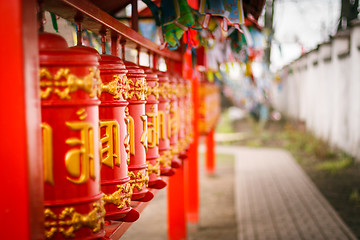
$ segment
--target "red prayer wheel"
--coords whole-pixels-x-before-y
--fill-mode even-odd
[[[98,67],[98,57],[94,54],[67,49],[65,40],[52,34],[40,34],[40,51],[39,55],[40,61],[40,74],[43,151],[45,224],[45,235],[47,239],[64,239],[68,238],[87,239],[97,239],[104,236],[104,221],[105,211],[102,200],[102,194],[100,188],[100,161],[98,140],[99,136],[99,128],[98,107],[100,102],[97,97],[101,82]]]
[[[211,93],[207,91],[210,90],[208,86],[208,84],[205,78],[205,73],[201,71],[200,75],[201,74],[200,82],[198,90],[199,104],[199,108],[198,113],[199,111],[198,118],[199,116],[198,124],[198,128],[199,134],[204,135],[208,134],[207,133],[207,123],[208,119],[210,116],[211,112],[207,113],[208,109],[207,109],[209,105],[208,103],[209,97]]]
[[[144,68],[146,75],[147,91],[146,98],[145,111],[147,118],[148,147],[148,150],[146,154],[146,158],[148,166],[149,182],[148,184],[149,188],[161,189],[167,186],[167,183],[160,178],[160,167],[159,142],[159,131],[158,118],[159,88],[159,80],[157,74],[148,68]]]
[[[186,107],[184,108],[188,110],[188,114],[186,114],[186,126],[185,131],[186,145],[186,149],[188,149],[191,142],[192,142],[193,138],[193,121],[194,115],[192,96],[193,98],[192,93],[191,80],[185,79],[185,105]]]
[[[119,57],[110,55],[101,55],[99,70],[102,81],[99,112],[100,126],[100,142],[101,150],[100,154],[101,166],[101,189],[104,194],[103,199],[105,204],[106,214],[106,220],[136,221],[139,217],[139,213],[130,207],[130,203],[132,195],[132,189],[129,182],[130,178],[128,175],[128,155],[125,144],[125,139],[127,136],[127,131],[125,111],[128,103],[125,99],[125,94],[128,88],[126,75],[127,71],[123,62]]]
[[[170,124],[170,93],[169,95],[170,90],[169,79],[166,73],[160,71],[156,71],[159,79],[159,94],[158,115],[159,137],[159,145],[160,163],[160,167],[161,175],[170,176],[174,174],[174,172],[171,168],[171,161],[170,138],[170,131],[171,133]]]
[[[147,188],[149,180],[146,159],[146,152],[148,147],[147,132],[147,117],[145,113],[145,105],[146,83],[144,70],[135,64],[130,62],[125,62],[126,68],[128,71],[126,75],[127,77],[128,88],[125,94],[127,100],[129,104],[126,110],[128,135],[126,142],[130,156],[129,167],[130,184],[133,190],[132,200],[141,201],[150,201],[154,196]]]
[[[178,102],[179,122],[179,130],[178,134],[179,148],[179,158],[184,160],[187,156],[186,155],[186,144],[187,146],[186,139],[186,127],[187,129],[186,120],[186,115],[189,115],[188,111],[186,107],[186,90],[185,81],[187,81],[183,78],[179,78],[178,89]]]
[[[171,164],[172,168],[179,168],[181,165],[181,161],[178,156],[179,152],[179,143],[178,139],[179,133],[179,113],[178,104],[179,90],[178,85],[179,81],[177,76],[171,76],[170,79],[170,137],[171,159]]]
[[[214,83],[207,82],[204,77],[199,87],[199,98],[200,102],[199,109],[199,115],[198,128],[200,134],[205,135],[209,133],[215,126],[217,121],[220,114],[220,101],[219,86]]]

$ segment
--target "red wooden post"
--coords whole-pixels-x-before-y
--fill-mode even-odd
[[[199,109],[198,111],[199,104],[198,93],[199,83],[199,79],[195,76],[192,80],[192,96],[194,113],[193,124],[193,141],[190,145],[188,152],[188,158],[185,165],[186,167],[186,194],[187,218],[188,222],[194,224],[198,224],[199,214],[199,190],[198,167],[198,148],[199,136],[198,127]]]
[[[157,54],[153,54],[152,57],[152,66],[150,66],[154,69],[158,69],[158,55]]]
[[[193,140],[189,147],[188,154],[188,160],[185,167],[186,171],[186,195],[187,219],[189,223],[193,224],[197,224],[199,219],[199,188],[198,165],[198,155],[199,133],[198,125],[199,119],[199,86],[200,82],[199,73],[197,69],[197,65],[204,65],[204,48],[198,48],[197,53],[197,60],[196,65],[194,70],[190,69],[187,69],[187,74],[186,78],[191,79],[192,89],[193,118]],[[186,61],[191,63],[191,59],[192,59],[190,51],[186,51],[184,57]]]
[[[42,174],[40,101],[38,77],[38,50],[36,14],[36,2],[32,0],[27,1],[15,0],[13,1],[0,1],[0,21],[3,25],[4,35],[1,40],[2,48],[1,62],[2,70],[0,75],[2,80],[1,85],[3,90],[0,95],[0,118],[1,146],[0,157],[2,163],[0,170],[0,186],[4,194],[0,201],[1,209],[0,218],[2,239],[44,239],[43,216],[43,179]]]
[[[136,31],[137,33],[138,29],[138,1],[136,0],[131,0],[132,10],[131,21],[131,25],[132,29]]]
[[[216,164],[215,159],[215,152],[214,133],[214,129],[212,129],[206,136],[206,170],[207,174],[214,174],[215,172],[215,168]]]
[[[111,55],[118,56],[119,56],[119,49],[120,37],[117,35],[113,36],[111,36]],[[125,57],[124,55],[122,60],[125,61]],[[125,51],[123,46],[122,51],[126,52]],[[105,54],[104,52],[103,54]],[[123,54],[125,54],[124,52]],[[105,44],[104,45],[105,47]]]
[[[168,240],[179,240],[186,239],[186,226],[185,205],[184,172],[183,164],[178,169],[177,167],[175,175],[169,178],[168,187]]]
[[[183,165],[178,168],[177,167],[175,175],[169,178],[168,187],[168,240],[177,240],[186,239],[187,232],[186,229],[185,193],[185,186],[184,165]],[[181,74],[182,66],[181,62],[175,66],[171,65],[171,69],[176,71],[177,73]],[[168,66],[169,68],[171,64],[175,64],[171,62]]]

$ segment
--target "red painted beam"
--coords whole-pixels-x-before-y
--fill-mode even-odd
[[[41,151],[40,106],[38,74],[38,43],[36,15],[36,2],[32,0],[23,1],[19,0],[12,1],[0,1],[0,21],[3,25],[4,35],[1,39],[2,51],[0,63],[2,67],[1,74],[1,85],[3,90],[0,95],[0,131],[1,135],[0,142],[1,147],[0,156],[1,161],[0,176],[0,185],[2,193],[0,200],[1,209],[0,214],[1,239],[44,239],[43,208],[43,185]]]
[[[76,23],[75,18],[79,18],[79,14],[82,19],[81,23],[84,28],[98,34],[100,34],[106,30],[108,36],[112,36],[115,34],[119,35],[121,39],[127,40],[127,45],[132,45],[139,46],[145,50],[149,50],[154,53],[175,61],[182,61],[182,57],[180,53],[171,51],[166,49],[164,50],[160,50],[160,46],[148,39],[144,37],[135,31],[111,16],[107,13],[88,1],[84,0],[44,0],[43,5],[44,9],[72,22]]]

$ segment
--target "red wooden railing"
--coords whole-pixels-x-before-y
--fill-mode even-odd
[[[6,29],[2,38],[2,82],[3,92],[0,96],[0,118],[1,146],[0,157],[3,163],[0,172],[0,183],[3,193],[0,202],[2,211],[0,220],[3,239],[43,239],[43,191],[40,124],[41,124],[38,76],[37,11],[37,4],[35,0],[15,0],[13,1],[1,1],[0,6],[0,22],[6,24]],[[182,64],[183,58],[181,53],[167,50],[161,50],[160,46],[142,36],[132,29],[123,24],[87,0],[45,0],[40,2],[44,9],[74,23],[81,23],[82,27],[95,33],[103,35],[109,40],[124,44],[128,47],[147,52],[153,56],[154,67],[158,58],[162,57],[166,59],[171,70],[182,74]],[[169,239],[184,239],[186,235],[186,212],[188,212],[187,219],[196,224],[198,216],[197,139],[198,135],[195,133],[193,143],[190,148],[188,156],[193,156],[168,180],[168,213]],[[132,223],[114,222],[106,226],[106,239],[119,239]],[[133,207],[140,211],[146,207],[147,203],[133,202]],[[118,45],[112,44],[112,54],[118,53]],[[193,83],[195,87],[199,84],[197,78]],[[21,231],[17,231],[17,226],[21,226]],[[194,108],[198,103],[194,101]],[[152,190],[154,194],[158,190]],[[196,100],[196,89],[194,95]]]

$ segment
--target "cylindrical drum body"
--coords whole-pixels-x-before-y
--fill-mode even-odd
[[[199,97],[200,101],[199,108],[199,115],[198,128],[199,134],[206,135],[212,130],[213,130],[220,114],[219,88],[215,83],[211,83],[205,80],[205,76],[199,87]]]
[[[208,100],[211,93],[207,91],[210,90],[208,84],[205,77],[205,73],[201,71],[200,83],[198,89],[199,106],[198,111],[198,123],[197,121],[198,126],[198,130],[199,134],[204,135],[208,133],[206,129],[207,119],[211,116],[208,116],[212,113],[208,111],[207,107],[209,106]]]
[[[98,57],[94,54],[75,51],[62,47],[58,49],[52,48],[42,42],[49,40],[45,35],[40,35],[40,75],[42,124],[44,181],[45,231],[46,239],[65,239],[69,238],[86,239],[96,239],[104,236],[104,222],[105,210],[101,199],[103,195],[100,188],[99,128],[98,107],[100,102],[97,97],[101,83],[98,67]]]
[[[128,88],[125,94],[127,100],[129,104],[126,110],[127,123],[128,137],[126,142],[130,156],[129,167],[128,173],[130,177],[130,183],[133,190],[132,200],[141,201],[148,201],[152,199],[153,195],[147,188],[149,179],[146,160],[146,152],[148,148],[147,129],[147,117],[145,113],[145,105],[146,83],[144,70],[135,64],[130,62],[125,62],[126,68],[128,71],[126,75],[127,76]]]
[[[100,66],[100,74],[102,81],[99,112],[100,126],[99,124],[100,134],[100,144],[101,148],[100,152],[101,168],[101,188],[104,194],[103,199],[105,204],[106,214],[106,219],[113,220],[120,220],[131,213],[131,218],[135,221],[139,216],[130,206],[132,193],[132,189],[129,182],[130,178],[128,175],[128,154],[125,145],[125,140],[127,133],[125,110],[128,104],[124,96],[127,89],[127,80],[126,75],[127,71],[123,62],[119,57],[108,55],[101,55]]]
[[[194,115],[193,102],[192,97],[193,99],[192,93],[191,80],[187,79],[185,79],[185,104],[188,114],[186,114],[186,125],[187,127],[185,129],[185,138],[186,140],[185,149],[188,150],[189,146],[191,143],[193,139],[193,119]]]
[[[186,115],[188,115],[189,114],[185,104],[186,102],[186,92],[185,79],[180,77],[179,79],[178,88],[178,102],[179,122],[179,126],[178,139],[179,145],[178,143],[179,149],[178,147],[179,153],[179,158],[184,160],[187,156],[186,155],[186,138],[185,134],[186,128]]]
[[[178,139],[179,133],[179,117],[178,100],[179,90],[178,85],[179,81],[177,76],[172,75],[169,79],[170,79],[170,93],[169,91],[170,97],[170,137],[171,159],[171,164],[172,168],[178,168],[181,166],[181,162],[178,156],[179,152],[179,143]]]
[[[159,137],[159,145],[160,163],[160,167],[161,175],[172,175],[173,173],[171,170],[171,160],[170,139],[170,135],[171,131],[170,126],[170,93],[169,95],[170,89],[169,78],[166,73],[160,71],[156,71],[159,79],[159,94],[158,115]]]
[[[160,167],[159,142],[159,129],[158,120],[159,86],[159,80],[157,74],[152,71],[151,69],[143,67],[146,75],[147,90],[146,97],[145,111],[147,118],[148,147],[148,150],[146,154],[146,158],[148,166],[149,182],[148,184],[149,188],[161,189],[168,185],[160,177]]]

